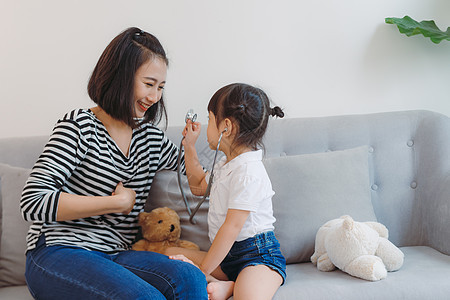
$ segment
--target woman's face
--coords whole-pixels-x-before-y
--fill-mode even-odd
[[[167,65],[163,59],[157,57],[148,61],[139,67],[135,75],[134,86],[135,104],[136,118],[142,118],[147,110],[161,99],[162,93],[166,82],[167,70]]]

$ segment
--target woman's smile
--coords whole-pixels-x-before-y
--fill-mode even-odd
[[[141,109],[141,110],[145,112],[146,111],[153,105],[153,103],[151,104],[147,104],[142,101],[143,100],[138,100],[137,103],[138,101],[139,106]]]

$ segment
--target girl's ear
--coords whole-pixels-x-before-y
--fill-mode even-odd
[[[228,137],[229,136],[232,134],[234,127],[233,129],[233,124],[229,118],[225,118],[223,122],[224,126],[223,130],[222,128],[222,133],[226,128],[226,130],[223,134],[223,135]]]

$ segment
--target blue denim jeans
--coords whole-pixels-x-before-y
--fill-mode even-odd
[[[280,250],[280,245],[272,230],[267,232],[264,232],[239,242],[235,242],[227,255],[220,265],[222,270],[230,280],[235,281],[239,273],[245,268],[249,266],[260,265],[260,264],[265,265],[279,273],[283,279],[282,286],[286,279],[286,261]]]
[[[204,274],[196,267],[188,263],[170,259],[164,255],[156,253],[143,251],[126,251],[111,255],[100,252],[65,246],[45,246],[45,239],[42,235],[35,249],[28,251],[27,255],[25,275],[29,290],[35,299],[124,299],[128,300],[135,299],[208,299],[206,288],[207,284]]]

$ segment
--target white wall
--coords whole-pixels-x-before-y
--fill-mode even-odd
[[[288,117],[299,117],[367,113],[396,110],[425,109],[436,111],[450,116],[450,42],[444,41],[437,46],[423,36],[409,37],[400,34],[395,26],[383,23],[385,17],[410,15],[417,20],[434,19],[443,31],[450,25],[450,0],[293,0],[289,1],[257,0],[228,0],[116,1],[0,0],[0,137],[38,135],[49,134],[56,120],[71,109],[94,106],[87,96],[86,87],[91,72],[100,54],[112,38],[127,27],[137,26],[156,35],[165,47],[171,62],[166,90],[170,125],[182,125],[185,113],[190,107],[199,112],[201,122],[206,123],[206,106],[213,92],[225,84],[238,81],[254,84],[265,89],[274,103],[283,107]]]

